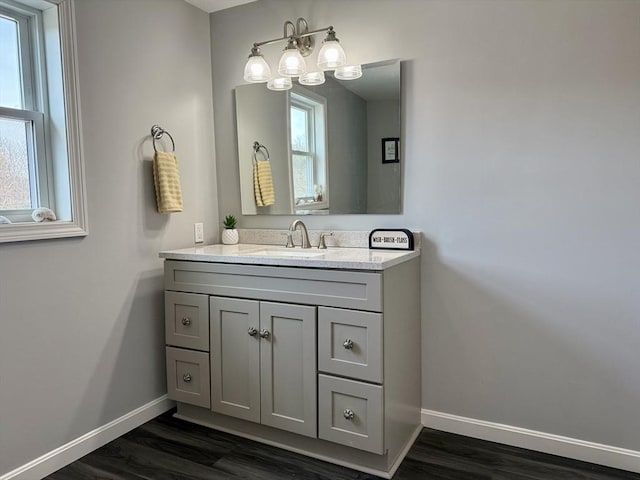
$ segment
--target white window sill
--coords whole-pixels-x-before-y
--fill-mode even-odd
[[[67,221],[48,221],[46,222],[30,222],[6,224],[0,224],[0,243],[5,242],[10,242],[59,238],[82,236],[86,236],[88,233],[87,229],[82,227],[75,222]]]

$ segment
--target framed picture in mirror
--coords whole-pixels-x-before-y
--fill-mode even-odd
[[[382,138],[382,163],[399,163],[399,138]]]

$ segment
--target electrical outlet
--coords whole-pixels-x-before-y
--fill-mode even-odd
[[[194,223],[194,243],[202,243],[204,242],[203,223]]]

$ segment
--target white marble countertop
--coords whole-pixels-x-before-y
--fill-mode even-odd
[[[229,245],[215,244],[160,252],[159,256],[164,259],[209,262],[260,265],[359,270],[382,270],[419,256],[420,250],[407,251],[381,250],[371,250],[367,248],[356,248],[330,247],[325,250],[315,248],[303,249],[299,247],[293,248],[286,248],[281,246],[258,244],[245,244]]]

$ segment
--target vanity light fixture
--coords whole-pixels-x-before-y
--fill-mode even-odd
[[[296,20],[295,24],[291,21],[285,21],[283,37],[254,43],[244,70],[244,80],[251,83],[260,83],[267,82],[267,88],[279,91],[292,89],[292,77],[299,77],[300,84],[307,85],[318,85],[325,82],[324,71],[335,70],[335,77],[342,80],[349,80],[359,78],[362,74],[361,65],[347,65],[345,53],[332,26],[310,31],[306,19],[301,17]],[[278,63],[277,73],[272,74],[269,66],[260,50],[261,46],[276,43],[284,41],[288,42]],[[314,46],[313,36],[322,33],[326,33],[326,37],[318,54],[317,61],[317,68],[307,69],[305,58],[312,53]]]
[[[258,83],[268,81],[271,76],[271,70],[260,51],[258,47],[254,46],[251,50],[251,53],[245,66],[244,75],[245,80],[252,83]]]

